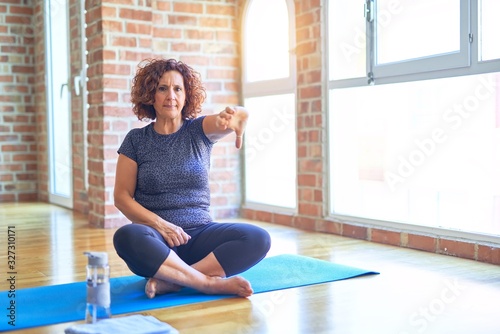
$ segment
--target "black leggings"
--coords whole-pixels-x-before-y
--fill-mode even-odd
[[[117,253],[126,263],[132,272],[142,277],[153,277],[172,250],[185,262],[189,265],[194,264],[213,252],[228,277],[243,272],[262,260],[270,249],[271,240],[267,231],[254,225],[242,223],[217,223],[213,222],[202,226],[185,230],[191,237],[187,244],[176,247],[170,248],[159,232],[151,227],[134,223],[123,226],[116,231],[113,241]]]

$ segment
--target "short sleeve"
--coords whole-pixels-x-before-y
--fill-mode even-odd
[[[212,147],[215,142],[212,141],[208,138],[203,130],[203,124],[204,118],[206,117],[205,115],[197,118],[191,121],[192,122],[191,131],[201,138],[204,143],[208,147]]]
[[[133,160],[137,162],[137,152],[136,148],[137,138],[140,133],[137,129],[133,129],[127,134],[118,151],[117,152],[124,155]]]

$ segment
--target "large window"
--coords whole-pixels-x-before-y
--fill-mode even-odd
[[[243,85],[244,103],[251,113],[245,136],[245,205],[250,206],[268,205],[294,210],[296,206],[296,169],[295,80],[295,62],[291,51],[294,46],[293,29],[293,0],[249,0],[245,12],[243,30],[243,56]]]
[[[436,228],[479,234],[488,240],[500,235],[500,98],[500,48],[495,35],[500,29],[494,13],[500,9],[500,2],[495,0],[469,1],[396,0],[354,1],[329,0],[328,5],[329,67],[330,208],[333,215],[342,218],[389,225],[403,223],[418,229]]]

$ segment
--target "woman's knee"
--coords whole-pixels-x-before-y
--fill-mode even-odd
[[[264,254],[265,256],[269,250],[271,246],[271,237],[269,233],[264,229],[260,227],[256,226],[255,225],[250,234],[251,242],[251,243],[254,249],[257,253]]]
[[[271,238],[269,233],[264,229],[258,226],[250,224],[240,224],[239,227],[241,235],[240,239],[243,243],[241,247],[242,251],[248,254],[247,256],[252,257],[258,260],[264,257],[268,252],[271,246]]]
[[[133,241],[139,237],[140,237],[142,228],[140,225],[132,224],[128,224],[119,228],[115,233],[113,237],[113,242],[115,249],[118,253],[130,249],[131,245],[135,244]]]
[[[220,247],[214,252],[225,272],[228,277],[242,272],[248,269],[263,259],[269,251],[271,244],[271,238],[268,232],[264,229],[255,225],[249,224],[239,224],[234,226],[235,229],[239,231],[239,237],[232,242],[227,244],[227,247]]]
[[[162,237],[153,229],[143,225],[137,224],[130,224],[122,227],[117,230],[113,238],[114,247],[117,253],[126,263],[131,270],[137,275],[147,277],[152,277],[168,256],[170,252],[170,248],[165,243]]]

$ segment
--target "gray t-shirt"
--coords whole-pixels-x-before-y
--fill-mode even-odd
[[[142,128],[132,129],[127,135],[118,151],[136,162],[138,167],[137,182],[134,196],[135,200],[147,209],[155,213],[164,219],[185,229],[205,224],[212,221],[209,210],[210,200],[209,178],[210,160],[210,155],[213,144],[206,136],[203,131],[202,124],[204,116],[191,120],[185,120],[180,129],[175,133],[166,135],[158,134],[154,129],[152,123]]]

